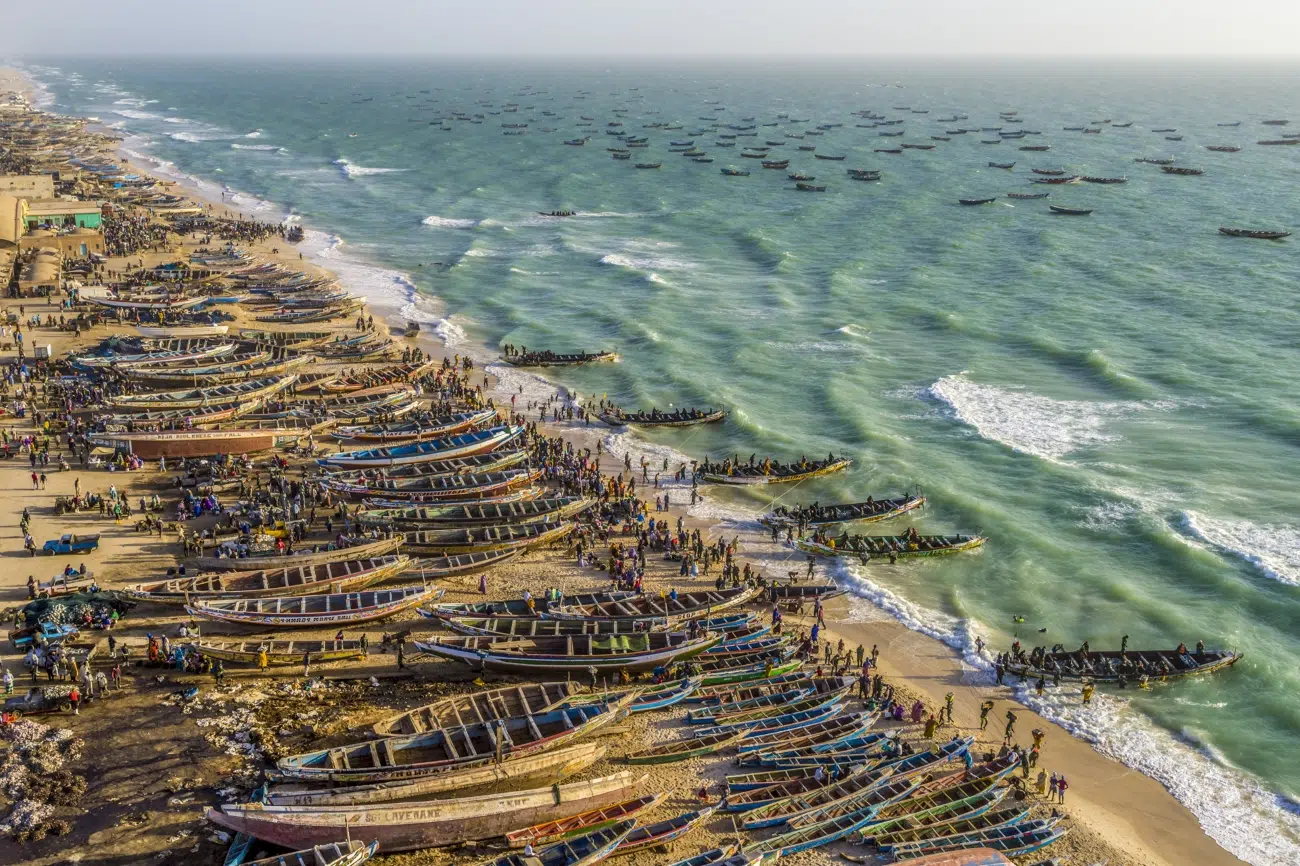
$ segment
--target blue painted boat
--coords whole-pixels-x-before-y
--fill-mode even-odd
[[[735,855],[739,846],[732,845],[725,848],[718,848],[712,849],[669,865],[671,866],[713,866],[729,859]]]
[[[319,465],[329,467],[371,467],[400,465],[463,457],[496,450],[522,437],[525,429],[521,427],[499,426],[484,430],[479,430],[455,436],[404,445],[339,453],[316,460]]]
[[[855,713],[832,718],[828,717],[804,728],[793,735],[775,732],[752,738],[741,749],[743,763],[758,763],[757,754],[779,750],[806,749],[819,744],[840,742],[862,734],[880,718],[876,713]]]
[[[751,653],[764,653],[773,651],[789,642],[789,637],[756,637],[749,635],[739,638],[734,638],[710,649],[710,653],[716,655],[739,655]]]
[[[636,820],[626,820],[602,828],[588,834],[560,840],[537,850],[530,855],[522,851],[516,851],[488,862],[483,866],[590,866],[605,859],[617,849],[636,828]]]
[[[701,689],[688,699],[686,703],[704,704],[708,706],[714,706],[748,699],[801,687],[811,680],[811,676],[803,672],[793,672],[754,681],[742,681]]]
[[[756,721],[706,728],[694,732],[694,737],[704,737],[741,730],[748,730],[747,739],[795,730],[822,721],[838,712],[843,706],[838,703],[831,703],[821,707],[796,713],[792,713]]]
[[[685,720],[689,724],[716,724],[715,718],[729,713],[765,707],[778,707],[796,702],[812,694],[814,689],[810,685],[804,688],[795,688],[738,701],[689,711]]]
[[[629,712],[634,713],[663,709],[678,703],[699,688],[702,681],[699,677],[683,679],[678,683],[667,688],[661,688],[643,693],[634,699],[629,707]]]

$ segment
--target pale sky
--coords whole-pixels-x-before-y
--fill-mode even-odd
[[[835,56],[919,55],[949,57],[967,55],[1300,56],[1300,0],[856,0],[406,0],[220,0],[211,3],[192,0],[60,0],[54,3],[8,0],[0,14],[0,54],[19,57],[138,53],[142,54],[367,55],[602,57]]]

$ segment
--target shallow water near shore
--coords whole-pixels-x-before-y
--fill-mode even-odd
[[[130,136],[126,148],[231,195],[247,216],[278,220],[286,209],[311,229],[305,252],[340,272],[350,287],[423,323],[460,352],[506,343],[569,350],[617,347],[624,362],[556,373],[556,380],[579,395],[608,394],[626,407],[721,406],[733,412],[725,425],[637,437],[661,459],[848,454],[856,459],[850,473],[759,494],[715,490],[697,511],[740,531],[778,495],[788,502],[856,500],[920,487],[930,503],[913,521],[923,532],[984,532],[991,543],[973,555],[902,566],[841,564],[831,572],[877,608],[958,648],[976,676],[988,676],[971,645],[976,634],[1001,650],[1012,640],[1110,648],[1128,633],[1130,647],[1231,646],[1248,654],[1233,670],[1211,678],[1112,697],[1086,716],[1065,696],[1029,703],[1170,788],[1229,850],[1257,865],[1300,861],[1300,513],[1294,469],[1300,437],[1296,238],[1273,244],[1219,236],[1219,225],[1293,229],[1297,148],[1256,146],[1279,132],[1260,123],[1300,105],[1300,68],[1012,67],[611,69],[50,61],[27,69],[49,88],[53,110],[97,117]],[[997,133],[973,132],[896,156],[872,151],[896,140],[856,126],[859,108],[906,119],[904,141],[922,143],[954,126],[1041,130],[1041,136],[984,146]],[[788,141],[772,151],[829,188],[822,195],[794,191],[785,171],[765,171],[737,151],[759,140]],[[651,145],[633,158],[664,165],[647,172],[609,158],[604,124],[619,119]],[[1029,187],[1030,166],[1129,178],[1128,184]],[[751,117],[764,125],[729,149],[698,129]],[[1207,174],[1174,178],[1133,158],[1170,156]],[[699,165],[668,151],[669,141],[693,139],[717,161]],[[1061,130],[1105,118],[1134,125],[1089,136]],[[1049,216],[1047,202],[1095,209],[1087,219]],[[882,183],[849,181],[844,168],[882,168]],[[1005,192],[1045,190],[1047,201],[1005,200]],[[958,207],[957,197],[1000,197],[983,208]],[[1205,144],[1241,144],[1240,154],[1206,152]],[[526,135],[502,135],[506,123],[529,123]],[[847,160],[814,160],[799,143]],[[454,111],[483,115],[482,123],[448,120]],[[722,177],[726,165],[753,169],[749,177]],[[1052,145],[1047,153],[1017,152],[1021,143]],[[1176,126],[1183,142],[1150,130]],[[777,574],[784,553],[765,551]],[[564,220],[537,213],[574,209]],[[561,142],[591,134],[582,148]]]

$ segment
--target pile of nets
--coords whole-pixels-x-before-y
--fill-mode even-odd
[[[87,614],[93,619],[115,609],[121,616],[135,606],[135,602],[122,599],[114,592],[82,592],[58,597],[38,599],[29,603],[22,608],[22,614],[27,624],[34,624],[43,620],[56,624],[78,624],[84,621]]]

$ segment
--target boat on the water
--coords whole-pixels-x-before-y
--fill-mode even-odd
[[[1072,208],[1055,205],[1049,205],[1050,212],[1055,214],[1062,215],[1081,216],[1092,214],[1092,209],[1084,209]]]
[[[284,628],[344,627],[379,620],[411,608],[442,592],[430,586],[407,586],[386,590],[373,590],[351,593],[229,600],[202,600],[186,605],[186,611],[193,616],[226,623]]]
[[[1024,661],[1010,661],[1005,668],[1010,672],[1028,677],[1044,677],[1050,680],[1059,675],[1061,679],[1073,681],[1086,680],[1097,682],[1109,682],[1149,680],[1164,680],[1221,670],[1233,665],[1243,657],[1242,653],[1226,650],[1187,651],[1185,646],[1175,650],[1113,651],[1038,652],[1025,657]]]
[[[873,522],[891,518],[919,508],[926,502],[924,496],[916,495],[885,499],[869,499],[863,502],[823,506],[816,503],[802,507],[779,506],[759,519],[760,523],[769,526],[787,526],[796,525],[817,526],[853,522]]]
[[[377,840],[382,850],[389,853],[448,845],[496,837],[522,827],[586,812],[626,800],[646,781],[626,771],[597,779],[509,793],[494,793],[480,796],[356,806],[276,806],[259,803],[227,804],[206,813],[209,820],[227,829],[248,834],[271,843],[297,849],[337,840],[339,835],[354,834]]]
[[[1220,227],[1219,232],[1226,235],[1234,237],[1240,237],[1269,240],[1279,240],[1291,235],[1291,232],[1287,230],[1257,230],[1237,228]]]
[[[1032,199],[1039,199],[1049,197],[1049,192],[1031,194],[1027,193],[1008,193],[1007,197],[1011,199],[1023,200]]]
[[[846,534],[838,537],[817,536],[796,540],[796,546],[805,552],[828,556],[854,556],[862,558],[910,558],[943,555],[973,549],[982,545],[986,539],[977,535],[918,535],[880,536],[850,535]]]
[[[997,201],[996,197],[991,197],[987,198],[974,199],[964,198],[958,200],[959,204],[968,206],[975,205],[982,205],[992,203]]]
[[[619,360],[619,355],[613,350],[601,350],[593,353],[584,352],[564,354],[547,351],[539,351],[510,354],[502,357],[503,361],[517,367],[534,367],[575,366],[591,363]]]
[[[1215,152],[1221,152],[1232,153],[1239,152],[1243,149],[1239,146],[1225,145],[1207,145],[1204,149]]]
[[[837,458],[832,455],[825,460],[813,461],[802,460],[798,463],[782,464],[778,462],[767,460],[754,464],[733,464],[728,460],[720,464],[708,462],[700,465],[698,475],[702,480],[715,483],[745,485],[794,482],[846,470],[853,461],[849,458]]]
[[[1204,170],[1195,168],[1166,165],[1162,165],[1161,169],[1164,173],[1172,175],[1193,176],[1199,176],[1204,174]]]
[[[655,408],[647,412],[643,411],[627,413],[616,409],[605,412],[600,415],[601,420],[612,426],[638,426],[685,427],[722,421],[727,415],[726,410],[703,409],[681,409],[670,412],[661,412]]]

